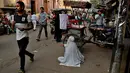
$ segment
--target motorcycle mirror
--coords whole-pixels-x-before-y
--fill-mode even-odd
[[[126,21],[125,21],[121,23],[119,25],[120,28]]]

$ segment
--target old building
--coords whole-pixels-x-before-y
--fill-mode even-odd
[[[35,4],[36,12],[39,12],[39,9],[42,5],[44,7],[46,12],[48,12],[52,9],[59,8],[63,8],[63,0],[35,0]]]
[[[90,0],[35,0],[35,6],[34,6],[36,10],[36,12],[39,12],[39,9],[42,5],[44,7],[46,12],[48,12],[52,9],[59,8],[71,8],[69,7],[64,5],[64,1],[86,1],[90,2]]]
[[[15,7],[16,2],[20,0],[18,0],[0,0],[0,9],[4,11],[4,12],[8,12],[13,13],[16,8]],[[31,9],[31,1],[29,0],[21,0],[22,1],[25,3],[27,11],[29,9]]]
[[[38,8],[43,7],[44,7],[46,12],[49,13],[51,9],[60,8],[67,8],[67,6],[64,6],[64,0],[20,0],[24,2],[26,6],[26,10],[30,10],[31,8],[32,12],[37,12],[38,13],[40,9]],[[17,1],[20,1],[18,0],[0,0],[0,9],[1,7],[3,11],[4,8],[4,10],[15,9],[15,5]],[[85,0],[73,0],[74,1],[87,1]],[[69,0],[69,1],[73,1],[71,0]]]

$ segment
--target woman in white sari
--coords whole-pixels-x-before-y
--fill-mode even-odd
[[[79,50],[75,42],[74,41],[74,37],[72,36],[70,36],[67,41],[67,44],[63,44],[65,45],[65,49],[64,58],[63,56],[58,58],[58,60],[60,63],[60,65],[70,66],[75,67],[80,67],[80,64],[84,62],[84,57]]]

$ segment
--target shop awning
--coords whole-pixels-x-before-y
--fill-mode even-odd
[[[58,9],[53,9],[53,11],[71,11],[71,9],[67,9],[57,8]]]
[[[87,2],[77,1],[64,1],[64,5],[67,6],[71,6],[73,8],[91,8],[91,3]]]

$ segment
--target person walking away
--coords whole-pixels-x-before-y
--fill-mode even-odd
[[[50,15],[50,22],[51,34],[53,35],[55,31],[54,25],[55,21],[54,23],[55,17],[55,13],[52,11]]]
[[[20,63],[20,68],[19,73],[25,73],[25,55],[26,55],[30,57],[30,61],[32,61],[33,63],[34,59],[34,54],[31,53],[26,50],[27,46],[29,42],[29,38],[28,33],[27,31],[31,29],[32,29],[33,26],[31,26],[31,19],[29,15],[25,13],[25,9],[24,11],[25,6],[23,2],[22,1],[18,1],[16,4],[16,7],[17,11],[15,15],[14,16],[14,20],[12,24],[15,24],[16,30],[16,38],[18,45],[19,49]]]
[[[55,32],[54,39],[56,39],[56,42],[61,42],[62,34],[61,35],[62,31],[60,28],[60,23],[59,16],[60,12],[56,12],[56,16],[54,22],[55,20],[55,25],[54,23],[55,28]]]
[[[37,23],[37,18],[35,13],[35,11],[31,17],[33,25],[33,29],[35,32]]]
[[[16,31],[15,27],[12,26],[15,24],[11,24],[14,22],[14,15],[16,14],[12,14],[10,20],[12,32],[16,32]]]
[[[45,34],[46,39],[48,39],[47,26],[47,15],[45,11],[44,13],[44,8],[42,7],[40,7],[40,10],[41,12],[38,19],[40,27],[39,28],[39,32],[36,40],[39,41],[40,41],[41,34],[42,32],[43,27],[44,28]]]

